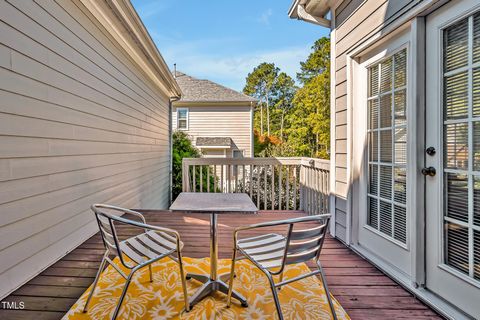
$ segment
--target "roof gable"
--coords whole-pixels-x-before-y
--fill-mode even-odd
[[[210,80],[198,79],[178,71],[177,70],[175,78],[182,91],[180,102],[254,102],[258,101],[254,98],[221,85],[211,81]]]

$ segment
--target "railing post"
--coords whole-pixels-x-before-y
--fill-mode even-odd
[[[305,168],[303,164],[301,164],[300,167],[299,187],[299,191],[300,203],[299,208],[300,210],[304,210],[304,190],[305,186],[304,184],[305,172]]]
[[[189,170],[189,166],[187,162],[187,159],[183,159],[182,162],[182,191],[185,192],[189,192],[190,190],[190,183]]]

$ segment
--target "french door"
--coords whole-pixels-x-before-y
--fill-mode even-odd
[[[426,226],[426,284],[429,289],[471,316],[480,317],[480,6],[477,0],[462,0],[449,3],[427,17],[426,28],[426,71],[427,75],[426,88],[426,146],[431,147],[425,155],[426,163]]]
[[[354,117],[356,132],[364,132],[365,136],[359,134],[354,137],[354,156],[358,165],[359,178],[358,207],[354,208],[359,212],[357,239],[357,245],[368,251],[406,276],[410,276],[412,254],[410,236],[410,200],[408,184],[413,180],[409,169],[408,150],[412,128],[407,125],[411,110],[410,87],[410,30],[404,30],[393,38],[361,57],[356,73],[355,104],[357,113]]]

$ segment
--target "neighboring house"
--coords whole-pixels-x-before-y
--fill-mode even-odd
[[[256,99],[208,80],[198,79],[177,71],[175,71],[175,78],[182,91],[182,99],[173,103],[172,118],[173,129],[186,132],[191,138],[195,146],[200,149],[204,157],[253,157],[253,109],[256,103]]]
[[[331,173],[332,211],[334,218],[332,233],[446,316],[457,319],[480,316],[480,169],[478,156],[480,149],[480,1],[474,0],[440,1],[436,0],[338,1],[296,0],[289,11],[290,17],[305,20],[331,29],[332,109]]]
[[[26,282],[97,232],[98,227],[89,206],[94,203],[110,203],[129,208],[168,208],[169,202],[170,134],[169,129],[170,99],[180,96],[180,90],[129,1],[76,0],[72,1],[0,1],[0,265],[0,298]]]

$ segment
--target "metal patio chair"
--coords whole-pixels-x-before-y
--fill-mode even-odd
[[[108,262],[118,273],[126,279],[126,282],[114,312],[112,319],[115,320],[118,315],[127,290],[135,272],[148,265],[150,280],[152,283],[153,279],[151,264],[167,256],[177,262],[179,266],[185,304],[185,310],[189,312],[189,306],[187,292],[186,281],[181,252],[183,244],[180,240],[180,236],[177,231],[147,224],[145,218],[141,213],[131,210],[104,204],[95,204],[90,207],[95,214],[101,234],[106,250],[94,281],[92,289],[88,297],[84,307],[83,312],[87,312],[90,301],[92,297],[101,274]],[[142,231],[139,235],[120,241],[117,236],[116,225],[127,225],[131,227],[135,227]],[[118,257],[121,264],[125,267],[131,270],[127,276],[109,257]],[[142,223],[117,216],[111,213],[122,213],[129,214],[141,219]],[[176,253],[176,257],[172,255]],[[128,260],[124,259],[128,256]]]
[[[247,258],[266,275],[269,281],[278,315],[280,320],[284,320],[277,291],[283,286],[298,280],[315,275],[320,274],[332,315],[333,319],[337,320],[337,318],[329,291],[324,273],[319,260],[321,250],[323,245],[331,215],[329,214],[319,215],[262,223],[236,228],[234,234],[234,249],[229,284],[229,290],[227,298],[227,307],[231,306],[231,295],[233,287],[233,280],[235,276],[235,262],[240,259]],[[315,260],[317,264],[318,270],[289,279],[283,281],[283,274],[286,265],[300,263],[309,261],[310,260]],[[238,234],[242,231],[274,226],[283,226],[288,227],[286,236],[280,234],[272,233],[254,237],[238,239]],[[315,222],[319,223],[315,227],[306,229],[298,229],[296,225],[308,222]],[[274,274],[280,276],[279,282],[275,283],[273,279]],[[244,256],[237,259],[237,252],[238,250]]]

